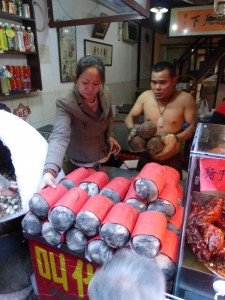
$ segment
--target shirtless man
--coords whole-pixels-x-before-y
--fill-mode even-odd
[[[151,88],[153,89],[144,92],[139,96],[133,107],[125,119],[125,123],[130,132],[128,139],[130,141],[135,134],[135,123],[140,115],[144,114],[144,121],[151,121],[157,125],[157,134],[161,135],[166,132],[167,134],[163,139],[165,146],[161,152],[153,155],[146,151],[141,154],[138,164],[137,169],[139,172],[145,164],[153,161],[161,164],[168,165],[177,169],[181,174],[181,154],[180,143],[191,138],[194,134],[197,122],[197,113],[195,101],[189,93],[182,91],[178,91],[174,88],[176,84],[177,80],[175,72],[175,66],[168,62],[163,61],[154,65],[152,69],[151,80]],[[187,125],[187,128],[183,130],[183,126],[186,121]]]

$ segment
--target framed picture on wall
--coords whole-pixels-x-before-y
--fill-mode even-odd
[[[59,56],[60,74],[60,78],[61,82],[73,82],[75,77],[75,73],[77,62],[76,38],[76,29],[75,25],[70,27],[64,27],[57,29],[58,38]]]
[[[95,24],[94,27],[92,35],[92,37],[100,39],[104,39],[109,27],[110,23],[101,23],[99,24]]]
[[[98,56],[103,62],[105,66],[111,66],[112,64],[112,56],[113,46],[108,44],[101,43],[85,39],[84,42],[84,51],[85,55],[89,55],[87,54]]]

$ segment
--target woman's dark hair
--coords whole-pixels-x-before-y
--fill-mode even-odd
[[[152,72],[156,72],[156,73],[166,70],[170,71],[169,72],[170,77],[172,78],[176,76],[176,70],[175,66],[171,63],[166,61],[161,61],[157,63],[153,66],[152,71]]]
[[[105,67],[101,59],[96,56],[88,55],[83,57],[78,61],[76,72],[76,75],[75,80],[77,80],[84,71],[88,68],[93,67],[97,68],[100,74],[102,81],[103,85],[105,82]]]

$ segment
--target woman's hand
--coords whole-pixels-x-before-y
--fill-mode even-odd
[[[56,188],[56,186],[54,182],[55,181],[55,177],[50,173],[45,173],[42,179],[42,181],[39,187],[39,191],[40,190],[46,187],[47,186],[51,186],[52,188]]]
[[[110,149],[110,152],[115,155],[118,155],[121,149],[120,145],[119,144],[113,137],[109,137],[108,140],[109,145]]]

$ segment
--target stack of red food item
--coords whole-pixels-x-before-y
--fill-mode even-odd
[[[110,180],[107,173],[91,169],[79,168],[64,177],[54,188],[48,187],[33,195],[29,203],[30,210],[22,221],[23,231],[30,235],[42,235],[46,242],[54,246],[65,245],[76,254],[82,254],[90,261],[98,264],[102,264],[110,260],[117,249],[125,247],[156,261],[164,273],[167,280],[171,279],[174,275],[176,270],[178,252],[183,216],[183,189],[179,183],[180,175],[175,169],[155,163],[147,163],[136,177],[129,178],[121,177],[116,177]]]

